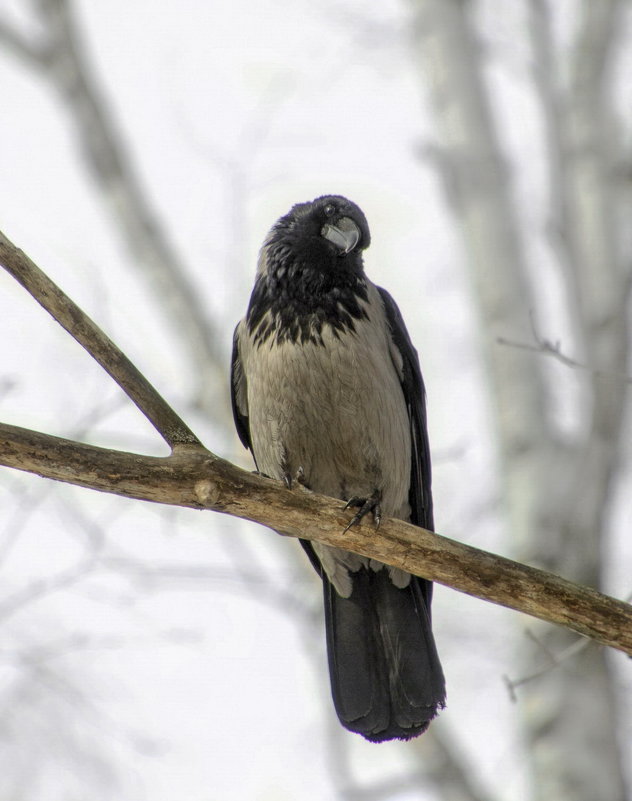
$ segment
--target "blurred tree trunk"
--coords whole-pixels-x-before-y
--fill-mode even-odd
[[[546,2],[533,0],[530,8],[533,55],[536,66],[536,89],[545,126],[548,153],[551,212],[566,293],[564,314],[574,323],[573,341],[569,344],[589,365],[582,388],[581,422],[572,441],[563,438],[548,414],[543,356],[498,344],[498,340],[534,343],[532,315],[537,319],[537,294],[532,286],[505,165],[497,140],[483,76],[483,65],[472,24],[473,5],[461,0],[415,0],[415,48],[420,58],[421,80],[428,86],[436,117],[439,144],[437,159],[449,201],[461,230],[479,310],[482,345],[488,372],[490,395],[497,411],[497,433],[509,534],[525,559],[597,588],[601,584],[605,532],[612,480],[619,462],[627,384],[620,378],[626,371],[628,345],[626,314],[630,269],[622,257],[625,192],[614,183],[617,148],[610,102],[604,86],[615,44],[618,2],[584,2],[565,90],[556,85],[551,69],[557,63]],[[617,738],[615,686],[605,651],[588,646],[570,661],[523,685],[519,699],[531,767],[534,799],[564,801],[621,800],[626,797]],[[563,631],[538,625],[534,639],[521,647],[520,672],[527,677],[574,641]]]

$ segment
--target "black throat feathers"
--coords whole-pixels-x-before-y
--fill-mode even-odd
[[[323,344],[322,333],[324,326],[329,326],[335,335],[355,330],[355,321],[368,317],[364,304],[368,299],[367,287],[361,264],[352,266],[356,269],[336,265],[316,266],[292,258],[284,248],[280,253],[269,250],[265,256],[268,262],[267,267],[258,277],[251,296],[247,314],[248,329],[258,346],[269,340],[278,344],[285,342]]]

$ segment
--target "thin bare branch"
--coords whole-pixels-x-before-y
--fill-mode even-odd
[[[508,675],[504,675],[503,679],[512,702],[517,702],[517,688],[540,678],[579,654],[592,644],[592,640],[580,637],[558,653],[552,651],[550,646],[534,633],[531,629],[526,629],[526,636],[535,643],[548,659],[548,664],[543,667],[517,679],[511,679]],[[624,599],[627,604],[632,603],[632,593]]]
[[[512,679],[507,675],[503,675],[503,680],[508,691],[511,701],[515,703],[518,699],[516,691],[518,687],[525,685],[547,674],[552,670],[583,651],[591,645],[591,640],[583,638],[579,638],[559,654],[552,653],[549,648],[544,646],[533,633],[528,631],[528,634],[532,640],[536,641],[547,654],[549,662],[543,667],[517,679]]]
[[[632,377],[622,372],[617,372],[601,370],[594,368],[587,364],[578,361],[562,352],[559,340],[554,342],[545,338],[536,338],[536,343],[530,343],[513,341],[503,337],[497,337],[496,342],[501,345],[525,350],[550,356],[562,364],[568,367],[587,371],[596,376],[614,378],[625,383],[632,384]]]
[[[124,354],[69,297],[62,292],[28,257],[0,232],[0,262],[9,273],[30,292],[33,296],[88,352],[120,386],[154,426],[171,448],[183,444],[201,446],[200,441]]]

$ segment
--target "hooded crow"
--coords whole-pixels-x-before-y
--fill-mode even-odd
[[[342,196],[330,195],[296,205],[273,225],[261,249],[255,283],[246,314],[235,330],[231,380],[233,413],[240,440],[252,452],[258,472],[290,484],[297,479],[316,492],[345,500],[355,510],[350,527],[371,512],[377,525],[381,515],[392,516],[432,530],[431,469],[426,420],[424,387],[418,360],[397,305],[386,291],[374,285],[364,273],[362,251],[371,244],[368,223],[359,207]],[[328,658],[333,699],[341,725],[373,742],[414,737],[422,733],[445,703],[445,684],[431,629],[432,583],[371,559],[315,542],[300,541],[323,581]]]

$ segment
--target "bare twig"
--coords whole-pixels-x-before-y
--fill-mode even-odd
[[[508,691],[510,700],[515,703],[518,699],[516,691],[518,687],[529,683],[545,675],[568,660],[580,653],[591,644],[591,640],[583,638],[577,640],[558,654],[552,654],[548,648],[547,651],[549,658],[549,663],[543,667],[517,679],[512,679],[507,675],[503,675],[503,680]]]
[[[555,654],[551,653],[550,649],[546,649],[549,659],[549,664],[543,667],[517,679],[513,679],[506,675],[503,676],[503,681],[508,692],[510,700],[515,704],[518,700],[518,696],[516,690],[520,687],[544,676],[552,670],[583,651],[591,644],[591,640],[582,639],[578,639],[559,654]]]
[[[0,261],[4,267],[88,352],[111,376],[145,415],[171,448],[184,444],[201,446],[200,441],[124,354],[69,297],[62,292],[32,261],[0,232]]]
[[[604,377],[617,379],[626,383],[632,383],[632,378],[622,371],[603,370],[581,362],[563,353],[561,349],[561,344],[560,340],[552,341],[540,335],[536,326],[533,311],[531,311],[530,316],[531,329],[535,344],[513,341],[500,336],[495,339],[498,344],[544,354],[551,356],[564,365],[569,367],[587,371],[596,377]],[[628,300],[632,284],[629,279],[623,282],[621,297],[621,313],[623,313]]]
[[[591,645],[592,640],[584,638],[579,638],[558,653],[553,652],[547,643],[543,642],[531,629],[527,629],[526,634],[547,656],[549,663],[542,668],[516,679],[511,679],[508,675],[504,675],[503,679],[512,702],[517,702],[516,688],[529,683],[545,675],[574,657]],[[632,603],[632,592],[624,599],[627,604]]]
[[[601,370],[579,361],[563,353],[561,349],[561,344],[559,340],[555,341],[537,337],[535,343],[530,343],[513,341],[503,337],[497,337],[496,342],[501,345],[551,356],[562,364],[571,368],[579,369],[587,371],[596,376],[612,378],[617,379],[628,384],[632,384],[632,377],[622,372]]]

